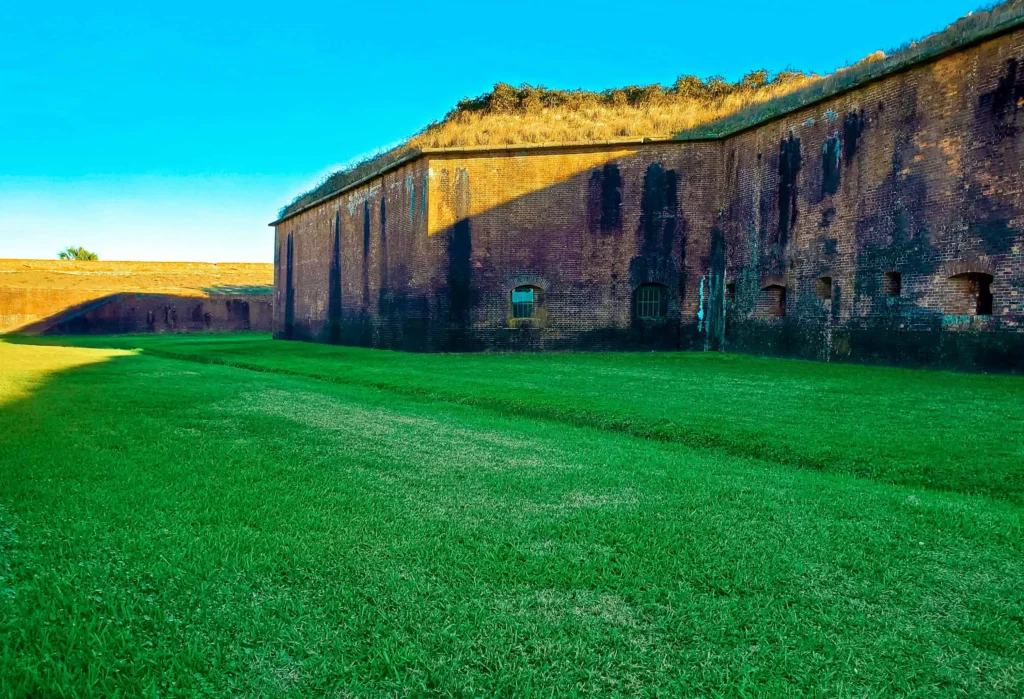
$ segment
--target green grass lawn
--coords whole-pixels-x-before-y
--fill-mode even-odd
[[[1024,696],[1024,379],[695,354],[417,355],[279,342],[253,335],[19,339],[0,342],[0,696],[646,696]]]

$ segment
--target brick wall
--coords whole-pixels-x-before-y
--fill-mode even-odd
[[[0,259],[0,332],[37,333],[91,333],[217,331],[224,332],[247,330],[270,332],[273,320],[272,296],[268,293],[273,271],[271,265],[248,263],[234,264]]]
[[[430,319],[437,318],[439,271],[445,240],[427,235],[427,210],[423,199],[427,190],[427,162],[422,160],[390,172],[327,203],[297,215],[276,228],[274,296],[276,337],[423,350],[432,345],[428,334],[434,329]]]
[[[728,277],[736,282],[736,301],[729,306],[728,344],[736,348],[809,357],[846,357],[995,368],[1022,368],[1021,322],[1024,318],[1024,213],[1021,128],[1024,124],[1024,72],[1013,73],[1024,52],[1024,32],[1019,31],[850,92],[725,141],[724,224],[729,251]],[[788,290],[786,318],[767,319],[756,310],[764,301],[766,284],[780,280]],[[977,315],[978,279],[991,280],[992,311],[990,316]],[[820,278],[832,278],[832,297],[823,300],[816,292]],[[793,174],[792,152],[800,149],[799,169]],[[900,295],[894,295],[894,276],[899,275]]]
[[[607,348],[634,347],[733,349],[810,357],[937,363],[980,368],[1024,369],[1024,203],[1021,198],[1024,70],[1013,61],[1024,60],[1024,32],[1018,31],[880,80],[723,140],[431,153],[276,225],[275,327],[278,337],[422,350]],[[639,319],[634,305],[639,287],[658,284],[666,317],[657,320]],[[522,285],[535,289],[536,311],[530,319],[513,318],[511,292]],[[987,291],[991,292],[991,315],[984,313]]]

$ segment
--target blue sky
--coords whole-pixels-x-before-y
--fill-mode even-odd
[[[722,75],[732,80],[757,67],[824,72],[939,29],[975,8],[980,0],[864,0],[842,6],[805,1],[631,2],[429,2],[231,3],[62,2],[0,2],[0,257],[52,257],[65,245],[84,245],[107,259],[226,261],[272,261],[270,222],[279,207],[331,169],[408,136],[444,114],[461,98],[486,92],[497,81],[594,90],[630,84],[671,83],[679,74]]]

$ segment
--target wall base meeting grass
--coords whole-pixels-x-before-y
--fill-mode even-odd
[[[273,341],[262,335],[235,336],[7,337],[0,343],[0,696],[830,696],[1024,696],[1024,379],[693,353],[422,355]]]

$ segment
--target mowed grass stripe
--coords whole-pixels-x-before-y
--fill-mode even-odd
[[[81,349],[9,383],[36,387],[0,407],[0,543],[0,675],[11,694],[346,696],[629,696],[800,695],[1013,696],[1024,690],[1024,525],[1021,508],[989,499],[800,470],[588,428],[500,415],[466,406],[406,399],[391,392],[141,355],[111,357],[79,367]],[[38,349],[0,344],[6,374],[12,353]]]
[[[86,340],[101,345],[139,348],[155,355],[382,389],[405,396],[477,406],[504,414],[546,419],[715,450],[736,456],[763,458],[778,464],[868,477],[888,482],[988,495],[1024,504],[1024,377],[975,375],[699,353],[612,353],[428,355],[274,341],[265,336],[136,336]]]

